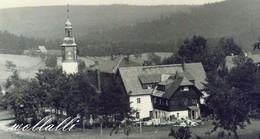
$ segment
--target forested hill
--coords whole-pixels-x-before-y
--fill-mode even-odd
[[[215,38],[218,37],[229,36],[234,37],[237,42],[245,49],[249,50],[251,46],[256,41],[256,38],[260,38],[260,7],[259,9],[260,1],[258,0],[227,0],[227,1],[216,3],[203,5],[192,9],[191,13],[177,13],[169,16],[165,16],[160,18],[156,20],[139,23],[133,26],[127,26],[121,27],[103,32],[98,32],[89,34],[86,38],[90,39],[120,41],[163,41],[170,40],[178,38],[183,38],[190,37],[194,35],[201,35],[207,37],[211,37]]]
[[[153,20],[158,18],[162,15],[168,16],[169,15],[178,12],[189,12],[193,6],[140,6],[118,5],[102,5],[98,6],[70,6],[70,19],[72,23],[74,31],[75,36],[86,36],[89,32],[107,30],[119,27],[120,26],[131,25],[140,22]],[[17,35],[21,34],[28,37],[37,37],[50,39],[62,38],[64,34],[64,26],[67,16],[66,10],[67,6],[46,6],[42,7],[30,7],[20,8],[0,9],[0,31],[6,30],[13,33]]]
[[[18,36],[11,33],[7,31],[2,32],[1,30],[0,33],[0,53],[17,54],[23,54],[24,50],[34,49],[35,51],[38,47],[39,46],[44,45],[48,49],[60,49],[60,47],[61,41],[47,41],[44,39],[35,38],[33,37],[29,38],[22,35]]]

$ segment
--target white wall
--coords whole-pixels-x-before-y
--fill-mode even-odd
[[[78,71],[78,63],[76,62],[65,62],[67,63],[62,63],[62,71],[68,73],[66,74],[71,74],[79,72]]]
[[[149,114],[151,110],[152,112],[153,110],[153,108],[151,100],[151,96],[149,95],[143,95],[141,96],[130,96],[130,104],[131,102],[130,107],[134,108],[132,109],[137,109],[140,115],[140,119],[141,118],[149,117],[151,115]],[[137,98],[140,98],[140,100],[142,102],[138,103],[137,102]]]
[[[183,118],[186,119],[188,118],[188,110],[183,110],[185,111],[179,111],[169,112],[169,116],[174,115],[175,115],[176,118],[179,119]],[[179,117],[177,117],[177,113],[179,113]]]

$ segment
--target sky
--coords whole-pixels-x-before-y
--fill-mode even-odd
[[[62,5],[68,5],[66,4],[75,5],[102,5],[119,4],[138,5],[198,5],[208,3],[212,3],[222,1],[224,0],[0,0],[0,9],[5,8],[23,7],[40,6]]]

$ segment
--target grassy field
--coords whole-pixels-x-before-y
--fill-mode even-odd
[[[35,76],[35,74],[39,68],[41,68],[45,66],[44,61],[43,63],[39,57],[32,57],[20,55],[2,54],[0,54],[0,83],[1,83],[5,82],[7,78],[11,75],[12,75],[12,71],[7,69],[5,65],[6,61],[8,60],[13,62],[16,66],[16,68],[19,72],[21,76],[21,77],[26,78],[31,78]]]

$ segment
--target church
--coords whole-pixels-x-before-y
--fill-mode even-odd
[[[62,71],[68,74],[73,74],[78,72],[77,52],[77,45],[73,36],[72,29],[72,25],[69,19],[69,8],[67,11],[67,20],[65,24],[65,34],[62,45],[61,44],[62,50]]]

